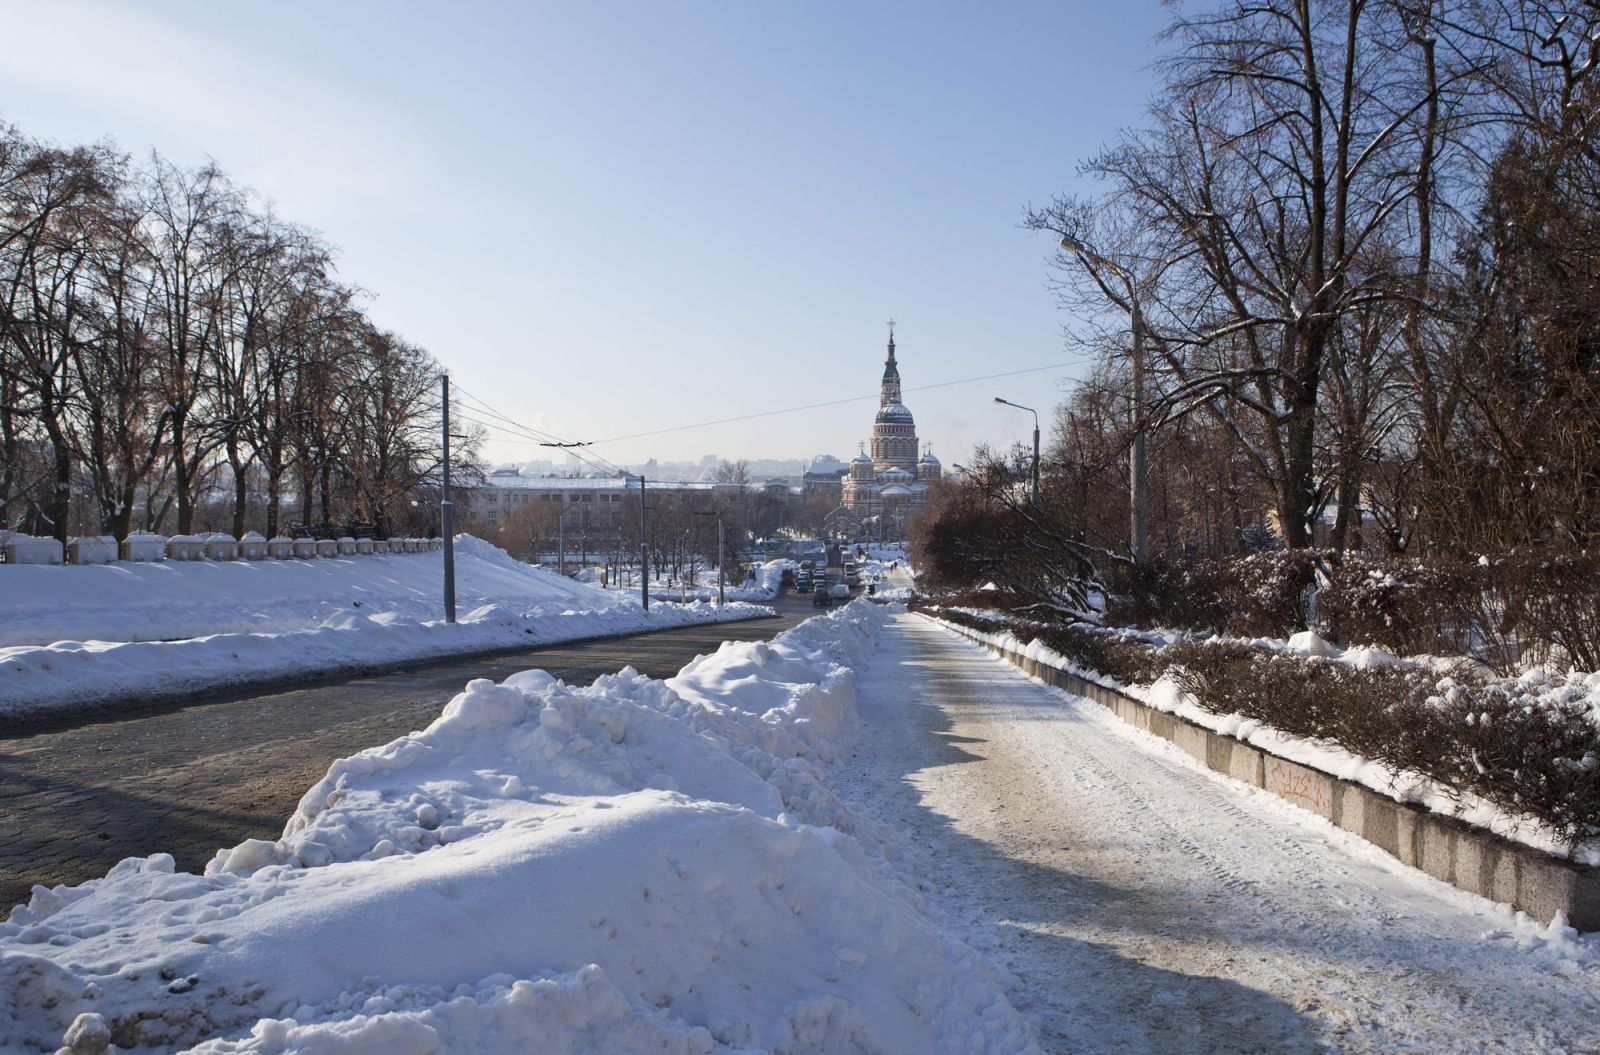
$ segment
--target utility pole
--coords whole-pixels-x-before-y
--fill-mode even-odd
[[[648,570],[647,514],[646,509],[646,480],[642,473],[640,477],[641,511],[640,573],[641,601],[643,610],[647,612],[649,607]]]
[[[1143,390],[1145,366],[1144,345],[1145,331],[1138,284],[1125,268],[1103,256],[1078,238],[1063,233],[1059,242],[1060,247],[1077,255],[1096,282],[1112,301],[1128,309],[1132,334],[1131,414],[1134,432],[1130,453],[1130,550],[1136,563],[1143,564],[1147,554],[1147,490],[1146,439],[1147,417]],[[1126,289],[1125,301],[1115,297],[1093,266],[1098,265],[1117,276]]]
[[[1147,553],[1147,516],[1146,409],[1144,395],[1144,327],[1142,314],[1137,296],[1131,296],[1132,359],[1132,387],[1134,433],[1130,454],[1131,498],[1130,531],[1134,561],[1140,565],[1145,564]]]
[[[450,487],[450,403],[449,376],[447,372],[442,375],[442,444],[443,458],[441,519],[443,542],[443,579],[445,622],[452,624],[456,623],[456,600],[453,543],[453,504]]]
[[[565,576],[565,555],[566,551],[564,537],[565,504],[564,503],[558,521],[558,573]]]

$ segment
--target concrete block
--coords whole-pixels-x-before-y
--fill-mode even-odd
[[[338,555],[355,555],[357,552],[357,543],[355,539],[349,536],[338,539],[336,543],[337,551]]]
[[[1587,932],[1600,931],[1600,869],[1590,867],[1578,875],[1575,882],[1573,906],[1569,913],[1569,924],[1579,930]]]
[[[1497,902],[1513,905],[1517,902],[1520,867],[1520,860],[1524,853],[1524,849],[1508,843],[1498,847],[1492,871],[1488,877],[1484,895]]]
[[[1488,897],[1493,892],[1493,870],[1500,856],[1492,839],[1470,831],[1457,831],[1454,841],[1454,883],[1459,889]]]
[[[1177,721],[1171,714],[1152,708],[1146,708],[1146,718],[1148,730],[1153,734],[1169,741],[1173,740],[1176,734]]]
[[[1267,756],[1258,749],[1239,741],[1232,741],[1227,744],[1229,748],[1225,767],[1220,770],[1237,780],[1259,787],[1266,787],[1265,762]],[[1216,740],[1223,741],[1223,737],[1217,735]]]
[[[257,560],[266,559],[269,555],[269,549],[268,540],[259,533],[252,531],[244,534],[239,541],[239,556],[245,560]]]
[[[373,554],[386,555],[391,552],[391,544],[390,540],[373,540],[372,545]]]
[[[144,532],[130,533],[120,546],[120,559],[129,562],[147,562],[162,561],[166,559],[166,538],[156,533]]]
[[[1420,855],[1420,848],[1418,840],[1417,823],[1422,814],[1420,810],[1397,804],[1396,823],[1396,839],[1397,847],[1396,858],[1408,866],[1419,867]]]
[[[287,559],[295,556],[294,540],[286,536],[276,536],[268,541],[268,549],[270,557],[274,559]]]
[[[117,559],[118,551],[117,540],[112,536],[82,536],[69,539],[66,549],[66,559],[68,563],[80,565],[111,563]]]
[[[1175,722],[1170,739],[1175,745],[1202,763],[1209,765],[1209,745],[1212,737],[1209,731],[1188,722]]]
[[[1404,810],[1398,803],[1384,798],[1375,793],[1359,787],[1348,787],[1342,825],[1347,830],[1372,843],[1394,857],[1399,857],[1399,814]],[[1351,800],[1359,796],[1359,810]]]
[[[1525,855],[1519,863],[1519,890],[1514,906],[1540,922],[1549,922],[1557,911],[1569,912],[1569,924],[1584,929],[1578,920],[1572,919],[1570,913],[1576,907],[1580,918],[1588,915],[1580,899],[1582,871],[1566,862],[1543,855]],[[1600,921],[1591,918],[1582,921],[1588,923],[1590,929],[1600,925]]]
[[[0,549],[4,550],[6,564],[49,564],[58,565],[63,563],[63,548],[60,542],[53,538],[36,537],[19,533],[0,534]]]
[[[427,549],[435,551],[442,551],[443,547],[443,537],[435,537],[428,540],[428,544]]]
[[[315,553],[317,557],[327,558],[336,557],[339,553],[337,540],[323,539],[315,541]]]
[[[359,555],[369,555],[373,553],[375,544],[374,540],[365,538],[355,539],[355,552]]]
[[[314,558],[317,554],[316,539],[301,537],[293,540],[293,555],[298,558]]]
[[[189,535],[180,535],[167,538],[167,559],[176,561],[183,560],[200,560],[205,558],[205,540],[199,536]]]
[[[1280,797],[1329,819],[1333,818],[1334,778],[1309,768],[1268,754],[1264,759],[1265,776],[1264,787]]]
[[[1430,813],[1420,813],[1417,818],[1416,830],[1417,854],[1418,859],[1416,866],[1429,875],[1444,882],[1454,884],[1455,878],[1455,852],[1456,834],[1452,826]]]
[[[221,533],[214,533],[207,537],[205,544],[205,553],[208,558],[214,560],[234,560],[238,558],[239,544],[233,536]]]

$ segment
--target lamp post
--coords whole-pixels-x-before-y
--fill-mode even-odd
[[[705,511],[697,511],[692,514],[696,517],[715,517],[717,522],[718,536],[717,560],[718,566],[718,608],[725,607],[725,575],[724,571],[725,559],[724,534],[724,522],[720,513]]]
[[[1063,234],[1059,243],[1061,248],[1077,254],[1099,283],[1096,265],[1116,275],[1127,290],[1126,307],[1129,313],[1132,338],[1131,402],[1134,431],[1130,454],[1130,548],[1136,563],[1143,564],[1147,554],[1147,514],[1146,409],[1144,399],[1144,324],[1136,284],[1125,268],[1109,260],[1082,241]]]
[[[443,575],[443,603],[446,622],[453,625],[456,621],[456,597],[453,540],[453,501],[451,491],[450,452],[450,404],[449,375],[447,371],[441,376],[442,394],[442,473],[441,520]]]
[[[993,399],[997,403],[1028,411],[1034,415],[1035,423],[1033,434],[1033,449],[1032,453],[1030,499],[1031,504],[1037,507],[1039,503],[1039,475],[1040,431],[1037,413],[1034,409],[1017,404],[998,396]]]

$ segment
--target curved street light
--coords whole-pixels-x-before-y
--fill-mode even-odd
[[[1039,471],[1040,431],[1037,411],[1032,408],[1020,405],[1000,397],[996,396],[994,402],[1030,412],[1034,415],[1033,445],[1031,469],[1031,477],[1030,498],[1031,504],[1037,507],[1039,503]]]

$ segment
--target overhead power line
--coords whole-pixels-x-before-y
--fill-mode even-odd
[[[505,424],[496,424],[462,413],[462,419],[514,438],[497,441],[502,442],[566,448],[581,461],[602,472],[623,474],[626,470],[590,450],[593,446],[793,413],[842,405],[880,398],[877,392],[833,400],[745,414],[584,442],[574,441],[526,425],[496,410],[479,397],[455,385],[455,391],[471,400],[476,406],[466,408],[475,414],[493,418]],[[1068,368],[1074,363],[1059,363],[957,379],[907,388],[905,392],[920,392],[1008,377]]]
[[[596,445],[653,436],[828,407],[879,398],[878,392],[846,398],[746,414],[619,436],[593,441]],[[1068,362],[959,379],[903,389],[907,392],[919,392],[994,379],[1065,368],[1074,365]]]

